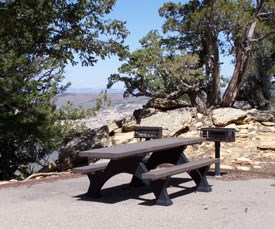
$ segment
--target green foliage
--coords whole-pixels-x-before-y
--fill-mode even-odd
[[[9,179],[16,170],[26,174],[26,164],[39,160],[56,149],[60,144],[65,133],[63,126],[56,123],[57,117],[54,106],[50,103],[50,99],[58,92],[64,89],[56,87],[62,80],[63,69],[48,59],[34,61],[30,61],[22,56],[19,58],[9,53],[9,59],[4,55],[0,55],[1,63],[0,70],[0,91],[1,95],[0,100],[0,162],[1,166],[0,173],[0,179]]]
[[[196,55],[181,53],[177,53],[170,49],[162,47],[162,38],[157,31],[151,31],[143,38],[140,41],[142,48],[128,54],[126,61],[119,69],[119,74],[114,74],[109,77],[108,89],[115,83],[119,81],[124,82],[126,89],[123,96],[128,97],[129,95],[136,96],[146,96],[154,98],[158,98],[177,99],[181,97],[185,94],[189,94],[198,92],[200,87],[204,84],[202,70],[199,66],[199,60]]]
[[[97,62],[96,56],[101,58],[113,54],[123,54],[124,50],[123,42],[128,33],[124,27],[125,23],[115,20],[105,20],[104,18],[111,10],[116,1],[112,0],[79,0],[75,1],[65,0],[55,1],[33,0],[26,0],[16,1],[9,0],[0,2],[0,19],[1,23],[0,32],[0,166],[0,179],[9,179],[19,174],[28,175],[27,164],[37,161],[58,149],[70,129],[64,118],[78,118],[87,115],[88,111],[75,110],[67,111],[56,110],[55,105],[51,101],[54,96],[64,91],[70,85],[62,85],[65,64],[69,62],[76,64],[75,57],[78,56],[83,65],[92,65]],[[104,104],[99,100],[96,109],[100,108]]]
[[[75,54],[79,55],[82,65],[93,65],[97,60],[97,56],[104,58],[110,55],[123,53],[125,47],[122,44],[128,33],[125,27],[125,23],[117,20],[108,20],[103,17],[110,12],[116,1],[114,0],[78,0],[74,1],[68,0],[51,1],[37,0],[24,0],[16,1],[8,0],[0,4],[0,15],[2,26],[0,27],[1,41],[9,45],[2,47],[4,52],[11,49],[18,53],[31,55],[32,58],[46,55],[51,58],[57,59],[62,63],[67,63],[69,60],[72,64],[76,64],[75,58]]]
[[[214,105],[231,106],[234,102],[238,93],[246,78],[250,56],[253,55],[252,49],[255,44],[264,40],[274,34],[275,16],[274,12],[275,4],[273,0],[262,0],[256,1],[246,0],[230,1],[226,0],[216,1],[212,0],[208,1],[191,0],[185,4],[167,3],[159,10],[159,14],[166,19],[163,28],[164,33],[168,34],[165,42],[167,46],[174,47],[179,50],[187,49],[190,53],[197,53],[200,57],[200,62],[204,67],[207,80],[207,86],[208,106]],[[219,68],[219,57],[220,53],[234,55],[235,69],[222,101],[214,97],[220,97],[220,80],[221,80]],[[257,37],[258,32],[262,30],[261,37]]]
[[[261,43],[257,44],[255,48],[255,54],[253,55],[252,62],[248,71],[248,76],[246,81],[240,93],[240,99],[248,101],[252,107],[255,107],[261,109],[265,109],[270,108],[272,84],[271,78],[275,73],[275,59],[274,57],[275,43],[267,40],[266,40]]]

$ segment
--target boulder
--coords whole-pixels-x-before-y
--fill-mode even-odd
[[[242,124],[247,115],[247,112],[245,111],[234,108],[220,108],[212,111],[212,120],[214,125],[216,126],[223,127],[230,124],[231,123],[235,123]]]
[[[132,132],[122,133],[116,133],[112,138],[112,143],[113,145],[126,144],[130,143],[137,142],[137,139],[134,138],[134,131],[130,131]]]
[[[86,164],[88,164],[88,159],[79,157],[79,152],[91,149],[106,147],[111,146],[111,140],[110,142],[108,127],[105,125],[100,128],[94,129],[89,129],[81,133],[77,133],[65,139],[64,143],[60,150],[58,162],[58,166],[61,171],[69,169]]]
[[[179,109],[164,111],[166,112],[159,112],[148,117],[143,119],[141,119],[140,126],[150,126],[161,127],[165,130],[163,130],[163,135],[164,137],[169,136],[176,136],[180,134],[181,130],[185,130],[188,129],[194,115],[194,109],[186,108],[179,108]]]
[[[252,109],[247,112],[247,114],[248,118],[255,121],[262,122],[267,122],[271,123],[269,122],[275,123],[275,112],[271,110],[262,110]]]

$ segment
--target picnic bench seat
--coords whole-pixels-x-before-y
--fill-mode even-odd
[[[211,164],[216,163],[220,160],[219,159],[205,158],[198,160],[192,161],[182,164],[164,168],[152,170],[142,174],[142,180],[150,180],[150,186],[152,187],[154,195],[156,196],[156,204],[161,205],[168,206],[172,204],[172,202],[169,197],[167,192],[167,188],[170,184],[170,179],[172,175],[180,174],[181,173],[188,172],[195,182],[197,186],[196,190],[203,192],[210,192],[211,188],[207,182],[206,175],[209,169]]]
[[[105,170],[105,169],[107,166],[109,162],[105,162],[103,163],[96,163],[90,164],[86,166],[77,167],[73,168],[72,172],[75,173],[87,174]],[[144,157],[142,161],[145,162],[147,162],[150,157],[149,155],[148,155]]]
[[[109,162],[105,162],[103,163],[98,163],[92,164],[85,166],[73,168],[72,172],[75,173],[79,173],[84,174],[93,173],[95,172],[104,170],[107,167],[108,163]]]

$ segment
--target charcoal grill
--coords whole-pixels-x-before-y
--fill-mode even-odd
[[[215,142],[215,158],[220,158],[220,142],[234,142],[235,140],[235,134],[236,130],[233,128],[202,128],[200,131],[200,135],[201,137],[206,139],[206,141],[211,141]],[[220,176],[220,162],[219,162],[215,164],[215,176]]]
[[[137,138],[143,139],[147,140],[154,139],[162,138],[162,132],[163,128],[161,127],[155,127],[143,126],[142,126],[135,127],[134,131],[134,137]]]

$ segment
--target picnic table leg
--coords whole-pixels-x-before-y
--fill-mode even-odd
[[[194,181],[196,183],[197,187],[197,191],[205,192],[209,192],[211,191],[211,187],[209,185],[207,180],[206,175],[207,174],[210,167],[211,166],[207,166],[199,169],[188,172],[188,173]],[[180,158],[178,162],[178,164],[181,164],[189,162],[188,158],[186,157],[184,153],[183,153]]]
[[[155,195],[156,199],[156,205],[168,206],[173,204],[173,203],[168,194],[167,189],[167,188],[170,184],[171,177],[167,177],[166,179],[162,179],[153,181],[150,183],[151,188],[152,187],[154,195]]]
[[[140,162],[142,159],[142,157],[138,156],[135,157],[125,158],[117,160],[111,160],[107,166],[104,171],[98,171],[94,173],[87,174],[90,181],[90,185],[88,190],[86,194],[87,197],[91,197],[95,198],[101,196],[100,191],[107,180],[108,180],[112,177],[120,173],[127,173],[134,174],[136,171]]]
[[[207,166],[191,171],[189,174],[192,178],[196,184],[197,185],[197,189],[195,190],[202,192],[211,192],[212,190],[207,180],[206,175],[210,167],[211,166]]]
[[[136,187],[141,186],[148,185],[148,182],[144,181],[145,180],[140,179],[142,173],[147,172],[150,170],[154,169],[159,165],[163,163],[168,163],[176,165],[181,160],[182,152],[185,150],[186,146],[182,146],[177,148],[155,152],[153,152],[147,162],[141,163],[139,164],[142,166],[139,166],[130,183],[131,186],[135,186]],[[169,152],[173,151],[173,153]]]
[[[145,162],[140,162],[134,174],[133,175],[132,179],[130,183],[130,186],[136,187],[140,187],[146,185],[150,184],[147,182],[149,181],[143,181],[141,177],[143,173],[148,172],[148,170],[144,163]]]

